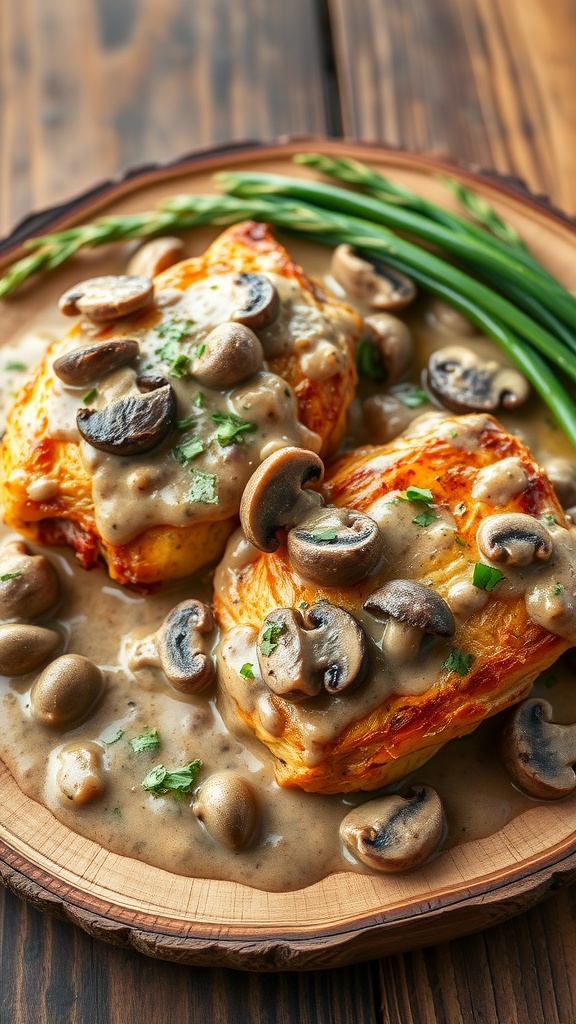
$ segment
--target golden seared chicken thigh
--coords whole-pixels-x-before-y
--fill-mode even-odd
[[[361,321],[351,309],[326,295],[295,264],[262,224],[248,222],[229,228],[203,255],[173,266],[151,281],[141,277],[103,277],[80,283],[61,298],[62,312],[82,316],[62,340],[53,345],[34,378],[25,385],[9,416],[1,454],[1,500],[6,522],[25,536],[44,543],[69,543],[87,568],[102,556],[113,579],[139,586],[186,575],[218,558],[236,521],[241,494],[252,472],[269,453],[290,443],[328,454],[338,445],[356,380],[353,352]]]
[[[279,453],[260,467],[248,486],[242,510],[243,529],[233,536],[217,573],[215,611],[223,631],[220,653],[220,681],[224,702],[275,755],[278,783],[320,793],[374,789],[402,777],[429,758],[449,739],[469,733],[485,718],[524,698],[536,676],[576,641],[576,540],[549,482],[523,444],[487,415],[452,416],[429,414],[416,421],[407,434],[382,447],[367,447],[346,453],[332,462],[321,487],[322,467],[314,453]]]

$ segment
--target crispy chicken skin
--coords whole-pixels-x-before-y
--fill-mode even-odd
[[[470,586],[475,562],[485,561],[477,546],[477,530],[488,515],[520,512],[550,524],[553,536],[569,546],[567,563],[573,565],[574,543],[552,487],[526,448],[489,416],[474,416],[422,419],[409,434],[381,447],[366,447],[337,457],[327,471],[323,486],[326,501],[367,513],[378,520],[385,537],[385,558],[373,574],[355,586],[329,589],[306,585],[290,565],[284,541],[274,554],[251,552],[233,537],[217,575],[215,606],[217,618],[225,634],[221,657],[224,701],[275,755],[278,783],[320,793],[374,789],[390,783],[418,767],[447,741],[472,731],[483,719],[524,698],[537,674],[550,665],[572,643],[534,622],[527,612],[527,591],[536,579],[548,581],[554,594],[556,554],[546,566],[532,566],[518,587],[505,580],[490,594]],[[382,650],[370,639],[370,668],[366,681],[351,695],[293,701],[268,690],[259,674],[255,638],[265,616],[277,607],[299,608],[323,598],[350,611],[366,625],[367,613],[362,611],[363,602],[387,580],[405,577],[431,587],[451,605],[456,619],[456,634],[449,640],[435,639],[432,647],[409,666],[401,688],[390,683]],[[459,581],[469,581],[468,598],[479,595],[477,610],[457,608],[452,587]],[[411,485],[433,492],[433,505],[407,502],[401,497]],[[471,656],[467,672],[444,667],[448,654],[454,648]],[[501,460],[513,460],[501,468],[502,494],[492,494],[485,482]],[[431,508],[440,519],[427,527],[414,524],[416,514]],[[255,679],[243,679],[237,661],[242,658],[256,665]],[[342,724],[336,730],[324,727],[330,716],[330,700]],[[403,516],[404,542],[393,526],[395,515]],[[243,636],[239,654],[235,655],[234,636]],[[427,673],[429,683],[423,690],[417,679]],[[508,477],[521,483],[507,489]],[[390,544],[386,539],[387,522],[390,527]],[[500,565],[511,579],[515,573]]]
[[[88,337],[77,322],[63,340],[54,344],[34,377],[25,384],[10,413],[1,451],[0,498],[6,523],[30,539],[46,544],[70,543],[84,567],[92,567],[102,557],[112,578],[137,587],[187,575],[219,558],[237,518],[208,503],[190,524],[173,526],[159,521],[117,545],[98,528],[93,493],[93,481],[77,439],[55,437],[49,422],[54,380],[52,365],[54,358],[83,344],[124,336],[141,338],[170,313],[154,307],[100,328],[92,327]],[[324,324],[338,355],[338,370],[323,378],[306,376],[305,361],[309,346],[306,335],[306,316],[298,318],[286,350],[267,359],[268,371],[283,378],[295,391],[299,421],[320,435],[323,454],[333,452],[341,439],[347,407],[353,395],[356,379],[354,348],[361,321],[352,310],[324,294],[293,262],[263,224],[248,221],[226,230],[200,257],[188,259],[155,278],[155,294],[173,289],[183,291],[212,276],[250,272],[273,274],[297,286],[301,302],[311,311],[316,331]],[[150,460],[172,458],[166,444],[150,454]]]

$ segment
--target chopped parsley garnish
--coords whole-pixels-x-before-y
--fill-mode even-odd
[[[177,430],[185,430],[194,427],[196,423],[196,416],[192,414],[177,422]]]
[[[311,533],[311,538],[315,541],[325,541],[329,542],[337,539],[338,534],[337,530],[333,528],[330,528],[323,531],[315,532]]]
[[[125,729],[120,728],[114,733],[106,734],[102,737],[102,741],[107,745],[111,745],[119,741],[124,735]]]
[[[553,591],[554,596],[559,596],[562,594],[563,588],[562,584],[558,582],[556,582]]]
[[[555,525],[556,524],[556,520],[554,515],[549,513],[548,514],[544,514],[542,518],[546,522],[551,525]]]
[[[122,813],[120,807],[116,807],[112,809],[112,814],[117,817],[122,817]]]
[[[298,607],[299,609],[303,610],[309,607],[309,603],[303,600],[299,602]]]
[[[240,675],[246,679],[254,679],[253,667],[251,663],[245,663],[240,669]]]
[[[96,387],[95,387],[86,392],[82,397],[82,404],[86,405],[93,401],[96,397],[98,395],[98,391]]]
[[[145,776],[141,784],[144,789],[155,796],[169,794],[173,795],[176,799],[183,800],[191,791],[197,774],[203,763],[197,759],[182,768],[171,770],[160,764],[151,769]]]
[[[393,392],[395,398],[397,399],[408,408],[418,408],[429,401],[428,396],[425,391],[419,388],[413,388],[415,389],[398,390],[397,392]]]
[[[21,577],[23,574],[22,570],[14,573],[6,573],[0,576],[0,582],[5,582],[17,578]]]
[[[407,501],[412,502],[421,501],[427,504],[432,504],[434,500],[432,493],[429,489],[420,488],[416,486],[409,486],[405,492],[405,497]]]
[[[194,326],[194,321],[190,320],[169,320],[156,325],[154,329],[156,333],[168,343],[176,344],[182,341],[189,336]],[[160,354],[160,350],[157,350],[157,354]]]
[[[193,358],[199,358],[203,355],[206,350],[206,343],[201,343],[194,346],[192,350],[191,354]]]
[[[462,676],[467,675],[474,660],[474,655],[467,653],[456,647],[452,647],[450,650],[446,659],[441,667],[450,672],[454,672]]]
[[[208,504],[218,504],[219,501],[217,493],[217,478],[215,474],[206,473],[200,470],[194,468],[192,471],[192,484],[190,492],[190,500]]]
[[[378,351],[372,343],[366,340],[361,340],[358,345],[356,351],[356,361],[358,372],[362,377],[366,377],[376,382],[384,380],[386,375],[380,356]]]
[[[256,424],[245,420],[235,414],[220,412],[214,412],[211,417],[212,421],[219,425],[215,436],[219,444],[223,447],[244,442],[244,434],[256,432],[258,428]]]
[[[159,734],[157,729],[152,729],[136,737],[130,739],[129,743],[132,749],[135,753],[139,753],[158,749],[160,745],[160,741]]]
[[[428,511],[424,511],[415,517],[411,522],[422,527],[428,527],[433,522],[437,520],[438,516],[433,513]]]
[[[469,547],[469,545],[461,536],[457,535],[455,535],[455,541],[459,546],[464,547]]]
[[[27,369],[27,364],[17,361],[9,361],[4,364],[4,369],[9,372],[10,371],[23,371]]]
[[[175,358],[171,360],[170,365],[169,372],[171,376],[177,379],[181,379],[187,375],[190,361],[188,356],[184,353],[180,353]]]
[[[195,397],[193,401],[193,405],[197,408],[202,408],[205,403],[205,396],[203,392],[198,392]]]
[[[263,633],[260,645],[260,649],[263,655],[268,656],[272,654],[279,646],[278,641],[279,637],[284,633],[286,628],[284,623],[280,622],[270,622]]]
[[[177,445],[173,449],[173,455],[177,462],[184,466],[190,461],[199,455],[204,451],[204,446],[201,440],[197,437],[193,437]]]
[[[449,431],[449,435],[451,439],[455,439],[458,435],[458,431],[454,429],[453,429]]]
[[[474,586],[491,593],[499,582],[505,579],[505,575],[498,569],[479,562],[474,565],[472,582]]]

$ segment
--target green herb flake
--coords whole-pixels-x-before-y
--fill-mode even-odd
[[[6,372],[14,371],[12,372],[25,371],[27,368],[27,364],[17,361],[9,361],[4,364],[4,368]]]
[[[457,535],[455,535],[455,542],[460,546],[465,548],[470,546],[469,545],[461,536]]]
[[[155,332],[169,344],[176,344],[181,342],[190,335],[194,326],[194,320],[168,320],[160,323],[154,327]],[[160,354],[160,350],[157,350],[157,354]]]
[[[551,525],[556,525],[556,520],[554,515],[549,513],[548,514],[544,514],[542,518],[547,523]]]
[[[438,519],[438,516],[433,513],[428,511],[424,511],[415,517],[412,521],[412,523],[425,528],[429,526]]]
[[[183,379],[188,373],[190,358],[184,353],[179,353],[170,363],[169,372],[171,376],[177,379]]]
[[[270,622],[262,634],[262,638],[260,644],[260,650],[264,656],[269,656],[276,650],[279,645],[277,641],[281,635],[285,632],[286,628],[284,623],[280,622]]]
[[[356,351],[356,363],[358,372],[361,377],[367,378],[375,382],[380,382],[385,379],[386,373],[379,353],[375,346],[368,340],[364,339],[359,342]]]
[[[458,431],[454,429],[453,429],[449,431],[449,435],[451,439],[455,439],[458,435]]]
[[[195,415],[190,415],[177,422],[177,429],[182,431],[194,427],[196,423],[196,419]]]
[[[198,392],[193,400],[193,404],[196,408],[200,408],[204,407],[205,403],[205,396],[203,392]]]
[[[311,538],[316,542],[320,542],[324,541],[329,542],[333,541],[337,539],[338,533],[336,529],[330,528],[323,531],[315,532],[311,533]]]
[[[204,446],[201,440],[197,437],[193,437],[175,446],[172,451],[173,456],[180,465],[185,466],[193,459],[204,452]]]
[[[0,582],[5,582],[17,578],[21,577],[23,574],[22,570],[14,573],[6,573],[0,576]]]
[[[476,588],[484,590],[488,592],[492,592],[498,583],[505,579],[505,575],[498,569],[483,563],[477,562],[474,566],[472,582]]]
[[[256,424],[245,420],[235,414],[220,412],[214,412],[211,417],[212,421],[219,425],[215,436],[219,444],[223,447],[235,444],[240,444],[244,442],[244,434],[256,432],[258,428]]]
[[[397,399],[405,406],[412,409],[417,408],[425,404],[429,401],[428,396],[425,391],[419,388],[414,388],[414,389],[392,392]]]
[[[169,770],[164,765],[160,764],[151,769],[145,776],[141,784],[145,790],[155,796],[169,794],[180,800],[184,800],[191,791],[197,774],[202,766],[202,762],[197,759],[182,767],[174,770]]]
[[[299,609],[304,610],[308,608],[309,607],[309,603],[303,600],[299,602],[298,607]]]
[[[82,397],[82,404],[86,405],[90,404],[96,397],[98,395],[98,391],[96,387],[95,387],[86,392]]]
[[[427,504],[432,504],[434,500],[432,493],[429,489],[425,489],[414,486],[409,486],[405,492],[405,499],[410,502],[414,502],[421,501]]]
[[[217,493],[217,476],[194,468],[192,471],[192,484],[190,492],[190,500],[206,504],[218,504],[219,500]]]
[[[554,596],[559,596],[561,595],[563,591],[563,587],[561,583],[557,582],[556,581],[553,591]]]
[[[151,729],[129,740],[130,746],[135,753],[139,753],[156,750],[159,748],[160,744],[159,734],[157,729]]]
[[[245,663],[240,669],[240,675],[246,679],[254,679],[253,665],[250,663]]]
[[[206,343],[201,343],[194,346],[191,353],[193,358],[201,358],[205,351],[207,346]]]
[[[114,733],[105,734],[102,738],[102,741],[107,745],[111,745],[117,742],[124,736],[125,730],[120,728]]]
[[[456,673],[462,676],[467,675],[470,670],[472,664],[475,659],[473,655],[465,652],[456,647],[452,647],[450,650],[446,659],[442,666],[447,671]]]
[[[112,809],[112,814],[117,817],[122,817],[122,813],[120,807],[116,807]]]

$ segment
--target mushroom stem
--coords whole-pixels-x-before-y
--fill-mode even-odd
[[[386,627],[382,645],[383,651],[390,660],[400,664],[415,660],[418,655],[425,632],[421,628],[390,618]]]

